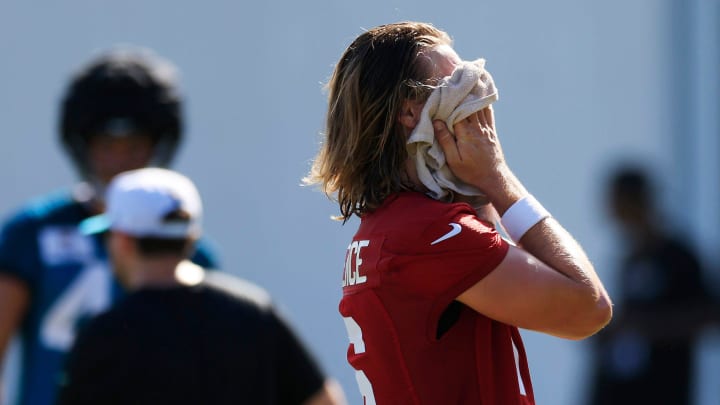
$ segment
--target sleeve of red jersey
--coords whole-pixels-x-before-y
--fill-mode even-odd
[[[479,281],[497,267],[507,254],[509,245],[490,224],[479,219],[465,210],[448,213],[441,218],[434,220],[416,237],[408,238],[402,243],[406,245],[399,250],[412,253],[406,255],[400,254],[393,258],[393,268],[394,276],[402,280],[403,287],[414,293],[431,299],[439,312],[463,292]]]

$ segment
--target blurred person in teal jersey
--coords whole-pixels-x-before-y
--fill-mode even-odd
[[[103,194],[106,185],[117,173],[148,166],[169,166],[183,138],[183,100],[178,87],[177,67],[146,48],[125,46],[111,48],[83,64],[71,79],[62,98],[59,110],[59,137],[64,150],[76,168],[81,181],[73,187],[35,199],[8,217],[0,232],[0,361],[13,334],[18,334],[22,349],[20,364],[22,368],[17,395],[19,405],[47,405],[53,403],[64,356],[73,343],[78,326],[92,316],[107,308],[122,291],[109,270],[105,245],[101,237],[84,235],[79,232],[78,223],[104,210]],[[217,262],[206,240],[200,242],[192,259],[203,267],[217,267]]]
[[[109,184],[105,199],[107,205],[106,212],[81,222],[80,229],[84,234],[105,233],[112,270],[128,292],[108,310],[89,321],[81,330],[68,356],[57,405],[126,404],[178,405],[185,404],[322,405],[345,405],[344,396],[338,384],[326,377],[315,360],[273,304],[268,294],[260,287],[240,278],[192,264],[187,258],[203,231],[203,205],[199,192],[191,180],[178,172],[159,168],[144,168],[119,174]]]

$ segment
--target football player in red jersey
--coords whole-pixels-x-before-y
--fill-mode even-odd
[[[354,368],[364,404],[470,404],[525,405],[535,403],[519,327],[570,339],[589,337],[608,323],[612,315],[611,301],[581,246],[529,193],[507,165],[495,129],[492,109],[488,106],[449,126],[443,121],[434,121],[434,136],[445,155],[449,168],[458,179],[482,191],[486,204],[439,200],[430,197],[405,144],[419,121],[430,92],[462,63],[446,33],[426,23],[404,22],[375,27],[359,35],[341,57],[329,82],[329,104],[324,141],[305,183],[319,185],[326,194],[338,200],[342,219],[357,215],[362,222],[348,248],[343,276],[343,295],[339,308],[349,332],[348,360]],[[488,219],[497,218],[516,244],[504,240]]]

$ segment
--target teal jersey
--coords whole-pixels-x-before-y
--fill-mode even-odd
[[[92,215],[85,204],[75,201],[69,192],[53,194],[32,202],[9,218],[0,231],[0,272],[16,277],[25,282],[29,289],[31,300],[18,333],[22,344],[21,364],[22,370],[17,395],[19,405],[49,405],[54,403],[65,356],[73,344],[79,325],[105,309],[122,294],[122,290],[112,275],[102,235],[87,236],[80,233],[78,229],[79,222]],[[206,268],[218,268],[218,263],[206,241],[201,241],[193,258],[194,262]]]

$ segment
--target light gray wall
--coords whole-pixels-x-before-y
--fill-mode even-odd
[[[607,170],[618,160],[629,157],[650,163],[675,188],[683,181],[668,112],[675,102],[667,87],[673,51],[671,1],[592,1],[562,0],[514,2],[468,1],[441,3],[424,0],[335,0],[264,2],[215,1],[211,2],[146,1],[100,2],[71,0],[40,5],[16,0],[0,0],[0,184],[0,212],[9,212],[29,198],[72,183],[74,176],[56,141],[55,125],[57,100],[70,71],[93,52],[119,42],[149,46],[178,64],[187,100],[188,136],[175,167],[195,179],[206,201],[208,235],[218,244],[226,269],[267,287],[328,371],[340,380],[353,404],[358,400],[352,369],[345,363],[346,334],[337,310],[344,251],[357,223],[342,226],[328,219],[337,208],[320,193],[298,186],[317,148],[326,105],[322,86],[345,47],[364,28],[400,20],[426,20],[451,33],[459,54],[466,59],[484,57],[501,93],[495,114],[508,161],[527,186],[583,244],[613,292],[612,258],[615,246],[603,210],[601,185]],[[587,368],[586,345],[525,332],[538,404],[579,404]],[[667,206],[679,205],[671,197],[667,199]]]

